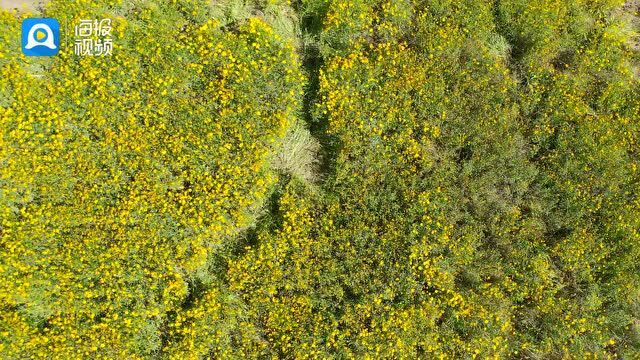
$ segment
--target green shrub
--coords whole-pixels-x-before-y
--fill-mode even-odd
[[[110,59],[74,57],[66,48],[53,60],[18,57],[19,15],[0,11],[0,354],[7,358],[305,358],[410,359],[417,358],[506,359],[635,358],[640,352],[639,329],[640,249],[639,139],[640,111],[637,54],[632,45],[638,21],[622,1],[501,0],[488,2],[439,0],[159,1],[51,2],[45,14],[72,22],[80,18],[113,16],[117,51]]]
[[[56,357],[117,357],[157,356],[165,345],[170,315],[187,303],[202,272],[216,254],[234,251],[235,237],[255,220],[256,209],[263,205],[277,176],[267,163],[298,114],[303,81],[292,39],[281,38],[263,19],[253,16],[238,21],[233,31],[225,30],[203,1],[143,1],[120,6],[107,2],[70,3],[52,1],[45,14],[72,24],[79,18],[113,17],[115,51],[111,58],[76,57],[65,47],[56,58],[43,61],[22,57],[17,42],[7,41],[3,47],[2,79],[6,106],[0,107],[0,163],[2,247],[1,273],[2,331],[11,334],[2,338],[4,358],[44,356],[53,348]],[[2,27],[7,33],[19,34],[20,17],[2,13]],[[44,67],[39,77],[29,69],[37,62]]]

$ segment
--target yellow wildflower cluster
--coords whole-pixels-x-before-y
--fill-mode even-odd
[[[630,359],[640,355],[640,163],[640,83],[638,79],[637,4],[620,0],[436,0],[300,0],[229,0],[51,1],[44,13],[72,24],[79,19],[112,17],[115,47],[113,57],[77,57],[64,47],[56,58],[29,58],[19,55],[19,23],[26,15],[0,11],[0,358],[319,359]],[[315,166],[320,174],[304,173]]]
[[[116,48],[112,57],[76,57],[65,47],[55,59],[28,59],[19,54],[20,16],[2,11],[2,104],[0,111],[0,235],[1,239],[0,294],[2,340],[0,346],[3,358],[41,357],[70,358],[133,358],[157,353],[164,344],[163,332],[171,313],[181,308],[213,255],[222,252],[228,242],[253,221],[276,177],[266,160],[292,123],[301,97],[302,77],[292,41],[278,37],[267,23],[255,17],[239,24],[236,32],[225,31],[216,19],[207,19],[205,3],[176,1],[148,2],[109,9],[109,2],[70,3],[53,1],[46,14],[70,23],[81,17],[114,18],[114,41]],[[126,20],[119,15],[129,10]]]
[[[637,179],[638,82],[629,66],[628,37],[614,31],[624,23],[613,14],[605,21],[596,19],[622,4],[601,2],[592,7],[578,2],[434,2],[427,5],[420,2],[357,2],[330,1],[319,42],[324,64],[319,70],[319,90],[315,121],[327,123],[327,143],[336,150],[323,201],[292,183],[281,199],[282,224],[276,231],[262,230],[255,246],[231,266],[231,289],[241,293],[268,343],[268,354],[290,354],[302,358],[527,358],[536,356],[566,358],[611,358],[638,353],[632,335],[638,282],[634,258],[638,258]],[[599,36],[616,38],[604,43]]]

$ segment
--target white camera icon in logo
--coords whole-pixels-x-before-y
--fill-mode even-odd
[[[46,24],[41,23],[33,26],[29,31],[27,38],[28,40],[25,49],[31,49],[36,46],[45,46],[51,49],[57,49],[57,47],[54,43],[54,37],[52,29]],[[41,30],[47,34],[43,41],[39,41],[36,37],[36,31]]]

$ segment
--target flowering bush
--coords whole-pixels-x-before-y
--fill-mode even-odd
[[[639,159],[640,109],[637,56],[632,42],[638,9],[619,1],[395,1],[383,0],[219,1],[168,0],[128,3],[113,1],[50,2],[45,14],[72,23],[80,18],[113,17],[116,48],[111,58],[76,57],[66,49],[50,60],[18,56],[19,22],[25,15],[0,12],[0,288],[0,354],[7,358],[363,358],[367,359],[436,358],[632,358],[640,353],[640,226]]]
[[[214,18],[208,18],[207,7],[200,3],[165,1],[110,7],[109,2],[51,3],[47,15],[73,23],[74,19],[97,16],[113,18],[116,49],[113,57],[75,57],[66,48],[53,60],[32,60],[21,57],[15,38],[4,40],[2,71],[4,105],[0,110],[2,137],[0,149],[2,196],[2,281],[1,285],[3,357],[46,356],[52,348],[56,357],[95,357],[124,358],[156,354],[163,346],[164,329],[175,310],[186,305],[192,284],[219,277],[208,272],[208,259],[233,247],[233,237],[251,224],[276,178],[266,161],[295,119],[301,93],[302,78],[291,39],[284,39],[259,17],[251,17],[229,32]],[[19,34],[20,18],[3,12],[2,34]]]

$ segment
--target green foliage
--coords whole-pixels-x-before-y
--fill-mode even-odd
[[[28,59],[16,55],[19,15],[0,12],[0,100],[0,333],[0,352],[4,357],[211,358],[408,358],[498,359],[635,358],[640,354],[640,173],[640,87],[637,70],[637,13],[621,1],[498,0],[494,1],[403,0],[185,1],[50,3],[47,14],[56,17],[114,16],[119,49],[109,61],[62,54],[54,59]]]
[[[234,237],[254,221],[254,214],[265,202],[277,175],[266,162],[294,121],[301,92],[302,77],[292,41],[279,37],[266,22],[254,16],[238,23],[235,31],[226,31],[203,4],[188,2],[144,2],[113,8],[107,3],[70,4],[65,2],[51,2],[47,15],[72,23],[79,17],[113,17],[116,52],[111,58],[76,58],[67,47],[45,64],[42,77],[25,70],[31,61],[19,55],[18,43],[10,43],[2,71],[11,99],[9,105],[0,109],[1,129],[0,161],[2,254],[1,271],[2,330],[11,333],[2,340],[7,358],[42,356],[53,346],[58,357],[103,356],[120,358],[157,355],[164,345],[171,314],[184,306],[212,255],[234,251]],[[4,16],[7,31],[19,35],[20,17]]]

